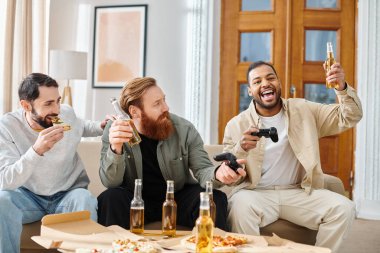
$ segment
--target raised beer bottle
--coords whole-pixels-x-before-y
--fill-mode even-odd
[[[210,215],[215,225],[216,213],[216,207],[215,203],[213,199],[213,186],[211,181],[206,181],[206,193],[210,194],[209,195],[210,211]]]
[[[135,184],[134,197],[132,201],[131,200],[130,215],[130,231],[133,233],[138,234],[142,234],[144,231],[144,202],[142,198],[142,180],[140,179],[135,179]]]
[[[332,49],[332,44],[331,42],[327,42],[327,58],[325,62],[326,72],[330,71],[332,65],[336,62],[334,58],[333,47]],[[326,79],[326,88],[339,88],[339,84],[336,82],[328,82]]]
[[[133,122],[133,121],[125,111],[121,108],[119,103],[116,98],[115,99],[114,97],[110,99],[111,104],[112,103],[114,110],[118,117],[118,119],[124,120],[128,122],[132,129],[133,134],[131,138],[128,143],[131,146],[138,144],[141,142],[141,137],[140,137],[136,128]]]
[[[195,223],[196,229],[196,253],[211,253],[213,246],[213,234],[214,224],[210,216],[209,194],[205,192],[200,192],[200,207],[199,216]]]
[[[177,209],[177,205],[174,199],[174,181],[170,180],[167,180],[167,186],[166,199],[163,204],[162,209],[162,234],[167,236],[174,237],[175,237],[176,233],[176,227]]]

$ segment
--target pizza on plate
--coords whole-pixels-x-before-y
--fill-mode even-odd
[[[132,240],[126,239],[124,240],[114,240],[112,243],[112,248],[108,249],[90,249],[82,248],[76,249],[75,253],[157,253],[159,252],[151,243],[147,242],[134,241]]]
[[[249,240],[245,237],[234,235],[225,235],[227,236],[214,235],[213,238],[213,252],[237,252],[237,247],[246,244]],[[182,244],[183,245],[187,248],[193,250],[195,250],[196,238],[197,237],[194,235],[183,239]]]
[[[124,240],[115,240],[112,244],[113,253],[114,252],[133,253],[158,253],[158,251],[151,243],[147,242],[142,242],[126,239]]]

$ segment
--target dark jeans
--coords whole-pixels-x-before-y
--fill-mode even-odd
[[[98,222],[104,226],[117,225],[129,230],[130,216],[130,204],[133,198],[133,193],[125,188],[117,187],[119,188],[109,188],[99,195],[98,200]],[[200,193],[205,190],[198,185],[185,185],[185,187],[175,193],[175,200],[177,204],[177,224],[191,228],[195,226],[195,222],[199,215]],[[215,226],[226,231],[227,207],[227,199],[226,194],[218,190],[214,190],[213,193],[216,206],[216,222]],[[161,221],[162,217],[162,202],[158,202],[152,199],[144,199],[145,211],[145,223],[148,223],[156,221]]]

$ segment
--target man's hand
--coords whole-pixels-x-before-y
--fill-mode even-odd
[[[252,149],[256,148],[257,143],[260,139],[260,137],[251,135],[252,132],[258,132],[259,130],[258,128],[251,126],[243,133],[243,135],[240,140],[240,145],[243,150],[247,152]]]
[[[115,120],[112,124],[109,130],[109,138],[110,146],[113,152],[117,154],[122,154],[122,151],[123,143],[128,142],[131,138],[133,134],[131,126],[130,126],[128,121],[122,120]]]
[[[36,141],[32,147],[37,154],[41,156],[46,152],[50,150],[57,142],[63,138],[64,134],[64,127],[59,125],[55,125],[55,126],[50,127],[41,131]]]
[[[336,89],[340,91],[341,91],[345,89],[346,88],[345,79],[345,74],[343,69],[339,63],[336,63],[332,65],[330,71],[329,70],[326,74],[326,81],[330,83],[337,83],[339,86],[340,87]],[[327,65],[323,64],[324,69],[326,70],[326,66]]]
[[[238,168],[236,172],[229,167],[224,161],[218,169],[217,169],[215,177],[216,177],[216,179],[225,184],[229,184],[233,183],[237,181],[242,177],[245,177],[246,175],[246,171],[242,168]],[[243,159],[239,159],[236,161],[240,164],[244,164],[247,162]]]
[[[111,120],[116,120],[116,115],[106,115],[105,119],[101,122],[101,127],[104,131],[105,126],[106,126],[108,121]]]

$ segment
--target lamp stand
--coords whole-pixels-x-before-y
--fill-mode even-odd
[[[71,90],[70,83],[69,85],[70,80],[67,80],[66,86],[65,86],[63,91],[61,103],[64,103],[65,101],[66,96],[67,98],[67,102],[72,108],[72,99]]]

